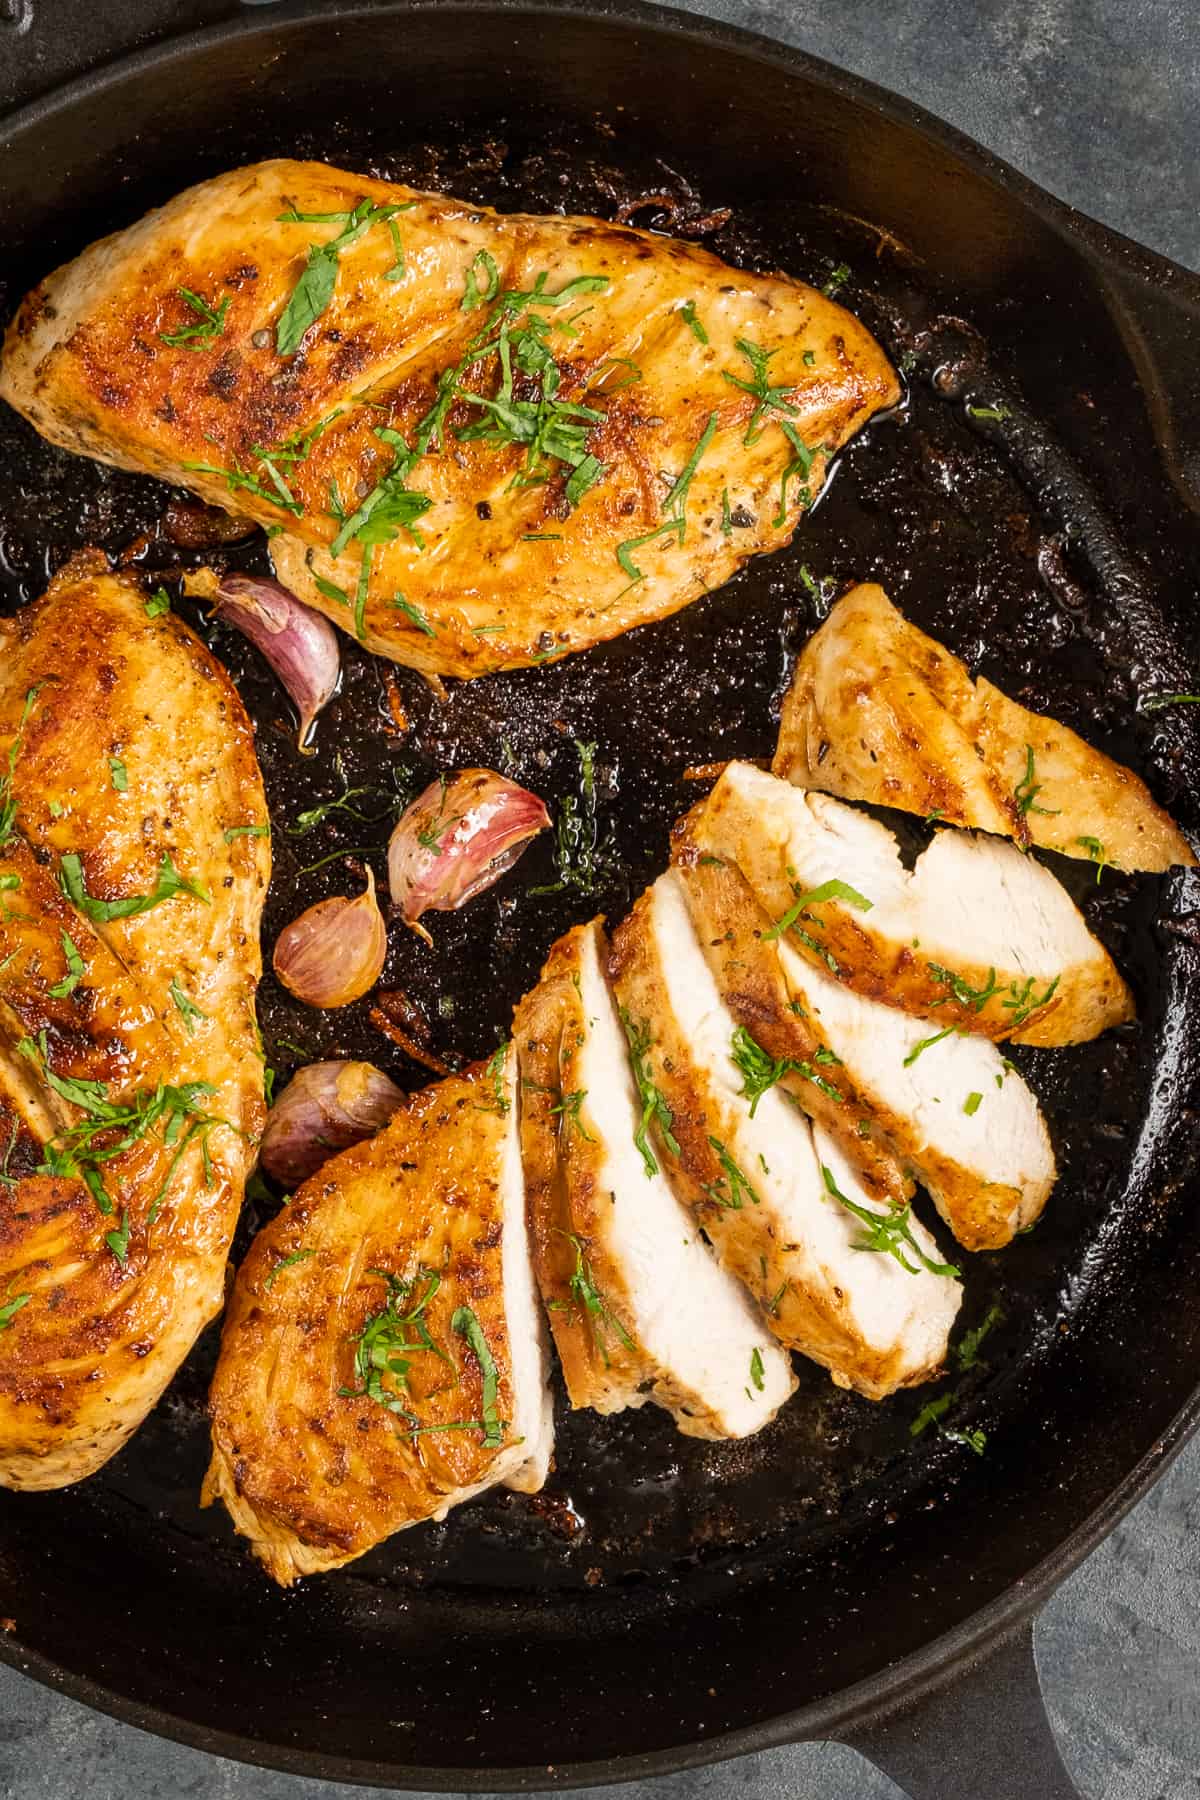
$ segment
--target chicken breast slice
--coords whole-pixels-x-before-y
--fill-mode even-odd
[[[351,1561],[393,1533],[446,1512],[496,1483],[536,1492],[549,1466],[553,1432],[545,1333],[531,1268],[521,1158],[516,1057],[510,1045],[490,1061],[414,1094],[379,1136],[332,1158],[258,1235],[240,1268],[230,1301],[211,1393],[212,1458],[203,1489],[204,1503],[220,1499],[264,1566],[279,1584]]]
[[[875,1399],[936,1376],[942,1365],[962,1290],[929,1233],[904,1202],[879,1202],[867,1192],[838,1140],[804,1116],[788,1091],[774,1085],[748,1099],[743,1034],[722,999],[693,927],[681,876],[673,869],[659,878],[614,935],[612,965],[617,1000],[637,1031],[646,1068],[668,1111],[670,1138],[662,1131],[662,1165],[680,1197],[691,1207],[723,1266],[739,1277],[763,1307],[777,1339],[827,1368],[836,1383]],[[881,1247],[874,1253],[862,1253],[874,1233]]]
[[[627,1037],[603,972],[607,949],[598,920],[569,931],[552,949],[539,984],[519,1005],[513,1025],[523,1076],[523,1132],[535,1269],[549,1316],[571,1403],[609,1414],[652,1401],[671,1413],[683,1434],[709,1438],[743,1438],[766,1425],[795,1388],[790,1362],[736,1280],[710,1254],[693,1219],[662,1171],[663,1144],[650,1116],[650,1091],[638,1092]]]
[[[1046,868],[1002,840],[975,834],[939,831],[910,872],[904,868],[895,836],[875,819],[823,794],[809,792],[743,762],[728,764],[707,801],[689,815],[682,832],[701,852],[729,859],[740,868],[773,923],[796,951],[869,998],[997,1039],[1049,1046],[1086,1041],[1133,1016],[1133,998],[1107,952],[1091,933],[1067,892]]]
[[[734,269],[698,245],[592,218],[516,215],[314,162],[278,159],[217,174],[51,273],[26,299],[5,340],[0,394],[55,444],[177,483],[270,529],[279,579],[376,653],[442,675],[469,677],[558,658],[674,612],[723,583],[749,556],[785,545],[821,489],[835,453],[900,390],[886,356],[862,324],[825,294],[783,275]]]
[[[874,802],[994,833],[1124,870],[1159,871],[1197,861],[1191,847],[1139,777],[1054,720],[1022,707],[982,677],[973,680],[959,659],[903,618],[881,587],[862,584],[842,597],[800,655],[784,705],[773,771],[803,788],[823,790],[850,800]]]
[[[680,865],[679,876],[709,968],[733,1017],[762,1053],[757,1060],[743,1043],[743,1063],[757,1068],[759,1082],[774,1079],[836,1136],[845,1154],[852,1154],[855,1135],[884,1146],[929,1193],[959,1242],[969,1250],[1000,1248],[1039,1217],[1056,1177],[1053,1149],[1037,1101],[1020,1076],[987,1038],[926,1022],[861,996],[780,940],[770,939],[768,918],[736,871],[692,861]]]

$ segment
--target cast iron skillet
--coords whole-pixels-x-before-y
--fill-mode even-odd
[[[1146,697],[1193,687],[1197,553],[1200,282],[1067,210],[918,110],[789,50],[710,23],[637,6],[479,4],[323,4],[240,17],[97,72],[14,115],[0,132],[0,223],[7,307],[46,267],[202,175],[264,154],[312,153],[509,205],[611,212],[650,194],[638,220],[697,232],[729,258],[835,282],[909,372],[909,402],[854,445],[798,542],[676,620],[560,666],[458,688],[441,707],[404,671],[394,677],[415,729],[395,738],[383,666],[348,651],[345,694],[321,723],[317,758],[296,758],[280,691],[237,640],[199,620],[255,711],[275,826],[278,872],[266,931],[349,878],[334,850],[383,843],[389,819],[334,813],[301,838],[287,834],[301,809],[361,785],[360,810],[381,815],[436,766],[499,762],[557,801],[577,783],[575,739],[598,744],[597,891],[528,895],[554,874],[545,842],[490,897],[439,926],[437,954],[396,942],[384,981],[422,1005],[443,1051],[484,1052],[555,934],[601,905],[615,917],[664,859],[668,822],[695,795],[685,765],[768,750],[789,653],[851,578],[882,577],[900,604],[999,681],[1133,760],[1193,828],[1197,751],[1187,707],[1139,713]],[[1196,1171],[1198,881],[1104,878],[1076,863],[1059,869],[1137,986],[1141,1023],[1083,1050],[1021,1057],[1050,1117],[1064,1173],[1044,1223],[1003,1254],[969,1259],[966,1324],[1003,1309],[942,1422],[988,1433],[984,1457],[916,1422],[925,1394],[873,1408],[803,1370],[801,1394],[772,1431],[742,1447],[688,1444],[656,1416],[562,1416],[558,1472],[541,1500],[494,1496],[283,1597],[260,1578],[221,1520],[197,1511],[211,1333],[126,1454],[76,1492],[0,1498],[0,1653],[15,1666],[142,1727],[251,1762],[387,1787],[513,1789],[644,1776],[797,1739],[837,1737],[864,1748],[920,1796],[1069,1795],[1037,1695],[1029,1632],[1035,1608],[1147,1487],[1197,1421],[1200,1267]],[[27,599],[75,544],[96,541],[167,578],[183,559],[161,533],[164,489],[53,453],[10,417],[0,421],[0,552],[7,605]],[[262,1025],[280,1072],[321,1052],[367,1054],[416,1083],[361,1010],[316,1018],[266,985]],[[57,5],[47,55],[60,57],[76,11],[81,55],[95,53],[98,9]],[[195,0],[172,23],[221,21],[229,0]],[[39,49],[37,22],[8,49]]]

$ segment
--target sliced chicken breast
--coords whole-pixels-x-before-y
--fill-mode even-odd
[[[1040,1216],[1057,1174],[1052,1148],[1036,1099],[989,1039],[925,1021],[863,997],[793,950],[789,942],[769,938],[770,922],[737,872],[692,860],[678,870],[686,899],[717,986],[735,1020],[760,1048],[759,1081],[773,1077],[801,1106],[833,1124],[842,1146],[857,1133],[893,1152],[906,1172],[926,1188],[959,1242],[969,1250],[999,1248]],[[840,1099],[832,1120],[828,1100],[831,1093]],[[748,1047],[743,1045],[743,1063],[753,1062]]]
[[[670,1411],[682,1433],[707,1438],[744,1437],[768,1423],[796,1385],[789,1361],[735,1279],[718,1265],[663,1172],[664,1147],[671,1144],[671,1122],[646,1077],[640,1025],[621,1020],[603,973],[607,950],[598,920],[570,931],[553,947],[538,987],[518,1005],[514,1028],[523,1076],[523,1133],[535,1267],[573,1406],[611,1413],[652,1401]]]
[[[773,922],[770,928],[802,955],[867,997],[989,1037],[1041,1045],[1083,1042],[1133,1016],[1133,998],[1104,947],[1092,936],[1074,902],[1047,869],[1006,842],[976,834],[940,831],[909,873],[903,866],[895,836],[880,822],[825,795],[810,793],[747,764],[729,763],[706,802],[689,816],[685,830],[700,852],[728,858],[739,867]]]
[[[230,1301],[211,1395],[212,1453],[203,1499],[220,1499],[264,1566],[280,1584],[351,1561],[394,1532],[435,1517],[498,1483],[534,1492],[544,1480],[553,1444],[546,1340],[528,1251],[515,1056],[510,1046],[494,1059],[415,1094],[376,1138],[333,1157],[258,1235],[243,1262]]]
[[[801,653],[783,710],[773,771],[800,786],[943,819],[1125,870],[1159,871],[1197,861],[1190,846],[1140,778],[1049,717],[1026,710],[983,678],[972,680],[965,666],[942,646],[905,620],[879,586],[863,584],[844,595]]]
[[[690,1206],[720,1259],[755,1295],[780,1342],[827,1367],[835,1382],[877,1399],[938,1374],[962,1291],[927,1230],[912,1216],[905,1200],[879,1202],[868,1193],[838,1139],[811,1123],[787,1091],[773,1084],[759,1091],[745,1057],[745,1033],[724,1003],[696,936],[679,872],[670,870],[646,892],[614,936],[612,966],[617,999],[645,1043],[645,1066],[670,1115],[671,1146],[664,1143],[663,1166],[679,1196]],[[861,1252],[877,1240],[875,1254]]]

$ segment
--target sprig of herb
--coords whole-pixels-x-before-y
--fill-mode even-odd
[[[196,898],[206,905],[211,903],[210,895],[201,884],[182,876],[175,867],[169,853],[163,853],[153,891],[112,901],[95,898],[86,891],[81,858],[76,852],[62,855],[60,869],[60,886],[75,907],[91,920],[104,922],[139,915],[180,893]]]
[[[931,1260],[921,1249],[914,1238],[911,1227],[911,1205],[892,1202],[887,1213],[880,1213],[853,1201],[841,1192],[829,1167],[823,1164],[822,1173],[826,1191],[866,1226],[866,1233],[850,1245],[852,1249],[891,1255],[909,1274],[917,1275],[922,1267],[932,1274],[956,1279],[961,1277],[961,1270],[956,1266]],[[918,1267],[908,1260],[906,1249],[916,1256]]]
[[[224,480],[231,494],[245,491],[295,516],[302,516],[304,509],[272,466],[267,471],[272,477],[272,487],[268,488],[254,476],[248,474],[235,463],[230,468],[206,462],[185,461],[181,466],[191,472],[203,473]]]
[[[195,316],[195,322],[170,333],[159,333],[160,341],[171,347],[181,347],[193,352],[201,352],[210,348],[213,340],[223,334],[231,298],[227,293],[215,309],[198,294],[181,286],[175,291]]]
[[[951,1441],[962,1443],[978,1455],[983,1456],[988,1437],[981,1429],[963,1431],[944,1427],[940,1421],[958,1396],[952,1393],[946,1393],[927,1402],[916,1416],[910,1426],[910,1436],[914,1438],[921,1435],[930,1425],[935,1425],[940,1435]]]
[[[358,1386],[338,1388],[339,1396],[354,1398],[365,1397],[386,1410],[403,1418],[411,1429],[419,1425],[418,1416],[411,1410],[408,1380],[414,1354],[428,1353],[452,1367],[451,1358],[433,1341],[425,1314],[442,1281],[438,1273],[421,1269],[409,1280],[374,1267],[365,1273],[386,1283],[388,1293],[383,1307],[368,1316],[355,1339],[354,1370]],[[421,1291],[413,1297],[419,1282],[425,1282]]]
[[[772,523],[774,529],[782,528],[786,524],[788,509],[788,489],[792,479],[800,483],[798,497],[803,508],[811,505],[812,497],[807,481],[817,452],[809,449],[800,437],[795,427],[785,420],[780,420],[781,427],[794,453],[781,472],[779,509]]]
[[[596,891],[600,870],[600,850],[598,838],[597,805],[594,759],[597,746],[595,742],[583,742],[576,739],[574,745],[579,760],[580,795],[566,795],[559,805],[555,825],[554,859],[558,877],[555,882],[531,888],[530,895],[546,895],[570,889],[589,895]]]
[[[659,1173],[659,1166],[650,1144],[648,1133],[652,1125],[656,1127],[668,1151],[677,1158],[680,1153],[679,1145],[672,1133],[673,1113],[650,1073],[648,1055],[653,1043],[648,1020],[635,1022],[627,1008],[620,1008],[620,1017],[628,1044],[631,1067],[642,1105],[641,1116],[633,1139],[642,1157],[647,1178]]]
[[[344,812],[362,822],[374,822],[385,814],[367,814],[350,803],[360,796],[379,793],[378,789],[368,785],[359,787],[345,787],[341,795],[301,812],[294,823],[286,828],[288,835],[292,837],[302,836],[319,826],[332,812]]]
[[[752,1118],[761,1096],[791,1072],[809,1081],[838,1104],[844,1104],[844,1095],[805,1060],[771,1057],[746,1028],[739,1025],[732,1036],[731,1059],[743,1077],[741,1095],[750,1101],[749,1113]],[[815,1061],[836,1064],[841,1061],[823,1046],[816,1054]]]

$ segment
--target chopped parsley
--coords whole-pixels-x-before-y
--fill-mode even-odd
[[[688,300],[677,309],[679,315],[693,335],[703,345],[708,345],[710,340],[707,332],[697,313],[694,301]]]
[[[180,465],[191,472],[203,473],[224,480],[231,493],[247,492],[296,516],[302,515],[304,508],[291,492],[283,479],[272,466],[268,466],[268,473],[272,480],[272,488],[266,487],[256,478],[234,464],[228,468],[210,463],[188,461]]]
[[[663,517],[662,523],[650,531],[619,544],[616,554],[620,566],[634,585],[644,579],[644,573],[633,561],[633,552],[663,536],[675,533],[677,545],[683,546],[686,536],[686,511],[688,494],[697,469],[717,430],[718,416],[714,410],[709,416],[705,426],[687,462],[668,493],[662,507]]]
[[[130,1231],[128,1210],[124,1208],[119,1226],[105,1235],[104,1242],[119,1263],[124,1266],[127,1260]]]
[[[931,979],[938,985],[949,987],[954,999],[964,1006],[972,1007],[977,1014],[982,1012],[988,1001],[1002,990],[996,978],[996,970],[990,967],[986,981],[981,987],[973,987],[962,977],[951,970],[930,961],[926,966]],[[944,997],[931,1003],[934,1007],[942,1005],[949,996]]]
[[[938,1033],[922,1039],[917,1042],[903,1060],[903,1066],[907,1068],[913,1065],[922,1053],[956,1032],[957,1028],[950,1026]]]
[[[393,595],[391,604],[394,609],[404,614],[423,634],[433,637],[437,634],[421,610],[406,599],[403,594],[398,592]]]
[[[13,784],[22,736],[31,715],[38,696],[44,683],[38,683],[26,692],[19,722],[7,754],[7,767],[0,775],[0,847],[8,842],[14,832],[17,805],[13,789]]]
[[[653,1043],[648,1020],[636,1024],[627,1009],[621,1007],[620,1016],[628,1044],[632,1071],[642,1104],[642,1109],[634,1140],[643,1160],[646,1175],[649,1179],[659,1172],[659,1166],[649,1141],[648,1131],[652,1125],[656,1127],[668,1151],[677,1158],[680,1153],[679,1145],[672,1133],[673,1114],[662,1093],[653,1080],[648,1065],[648,1055]]]
[[[191,290],[181,287],[175,291],[194,316],[194,321],[170,333],[159,333],[160,341],[169,346],[183,348],[196,353],[210,349],[214,340],[223,334],[228,311],[231,301],[227,293],[215,309],[199,295]]]
[[[122,760],[115,756],[109,756],[110,781],[114,790],[121,793],[128,792],[128,777],[126,768]]]
[[[476,254],[468,268],[463,296],[460,305],[462,311],[469,312],[496,299],[500,286],[500,276],[498,267],[494,259],[486,249],[481,249]],[[482,273],[477,277],[476,270]]]
[[[1076,844],[1087,850],[1091,860],[1096,866],[1096,881],[1099,885],[1104,868],[1109,862],[1105,846],[1101,840],[1094,836],[1080,836],[1075,839]]]
[[[750,1376],[752,1385],[759,1393],[765,1389],[765,1377],[764,1362],[761,1350],[757,1347],[753,1347],[750,1359]]]
[[[484,1430],[483,1444],[485,1448],[497,1448],[503,1440],[504,1424],[498,1413],[499,1376],[497,1366],[476,1314],[468,1306],[459,1306],[451,1316],[451,1329],[466,1341],[474,1355],[479,1366],[482,1379],[482,1393],[481,1412]]]
[[[989,406],[982,406],[968,405],[967,409],[968,415],[974,419],[997,422],[1008,420],[1011,416],[1009,409],[1001,405]]]
[[[11,1325],[15,1316],[32,1298],[32,1294],[27,1293],[16,1296],[0,1306],[0,1331],[8,1329]]]
[[[419,1269],[410,1281],[375,1267],[365,1273],[386,1283],[388,1291],[384,1306],[368,1316],[355,1342],[354,1371],[358,1386],[338,1388],[339,1396],[354,1398],[365,1397],[386,1410],[403,1418],[410,1432],[420,1427],[417,1415],[411,1410],[408,1378],[414,1354],[429,1353],[449,1365],[450,1357],[433,1341],[425,1314],[442,1281],[439,1273]],[[414,1291],[422,1281],[425,1285],[414,1298]]]
[[[978,1364],[980,1346],[991,1331],[1004,1317],[1003,1310],[998,1303],[993,1303],[978,1326],[965,1333],[953,1352],[959,1368],[965,1372]]]
[[[227,845],[241,837],[258,838],[265,838],[270,836],[270,823],[255,823],[251,824],[225,828],[223,835],[224,840]]]
[[[507,1040],[498,1045],[485,1066],[484,1076],[492,1084],[494,1104],[486,1109],[503,1116],[509,1112],[511,1103],[505,1091],[505,1074],[507,1053],[510,1046]]]
[[[844,263],[839,263],[833,269],[823,287],[822,291],[826,297],[835,298],[849,279],[851,271],[848,265]]]
[[[747,1197],[755,1205],[760,1204],[760,1198],[752,1185],[722,1142],[710,1134],[707,1141],[717,1157],[722,1173],[715,1181],[702,1184],[702,1190],[709,1199],[724,1210],[741,1210]]]
[[[78,854],[71,852],[61,857],[60,884],[64,892],[74,905],[91,920],[104,922],[138,915],[182,892],[207,904],[211,904],[210,896],[202,885],[180,875],[168,853],[163,854],[153,890],[147,894],[132,896],[112,901],[100,899],[88,894],[85,887],[81,859]]]
[[[940,1421],[957,1397],[954,1393],[945,1393],[926,1403],[910,1425],[910,1437],[918,1437],[931,1425],[935,1425],[940,1435],[951,1441],[961,1443],[968,1447],[976,1454],[983,1456],[987,1441],[986,1433],[978,1429],[966,1431],[944,1427]]]
[[[64,998],[73,993],[86,971],[86,964],[75,943],[65,930],[60,930],[61,945],[67,964],[67,974],[47,990],[49,996],[55,998]]]
[[[1031,1015],[1045,1007],[1052,998],[1061,980],[1061,976],[1057,976],[1050,981],[1041,996],[1035,995],[1036,978],[1030,976],[1019,987],[1016,981],[1010,983],[1007,997],[1001,1001],[1002,1007],[1010,1012],[1009,1029],[1015,1031],[1025,1023]]]
[[[961,1270],[956,1266],[931,1260],[918,1246],[911,1229],[911,1204],[890,1203],[888,1212],[880,1213],[854,1202],[841,1192],[829,1167],[823,1164],[822,1173],[826,1191],[866,1226],[866,1233],[852,1243],[851,1248],[867,1252],[885,1253],[893,1257],[909,1274],[917,1275],[922,1267],[932,1274],[956,1279],[961,1277]],[[908,1260],[906,1251],[910,1251],[917,1259],[917,1266]]]
[[[581,1107],[587,1096],[587,1090],[579,1089],[563,1095],[559,1101],[549,1109],[552,1115],[560,1115],[566,1123],[574,1129],[581,1139],[588,1142],[595,1142],[594,1138],[583,1123],[580,1114]]]
[[[788,397],[794,390],[794,384],[771,385],[769,378],[769,363],[778,353],[778,349],[767,351],[743,338],[737,338],[735,346],[751,366],[751,378],[747,380],[726,370],[721,372],[725,380],[754,399],[755,404],[748,422],[743,444],[748,448],[759,440],[773,415],[795,415],[799,409]]]
[[[798,484],[798,498],[803,508],[811,505],[812,496],[807,480],[817,453],[806,446],[791,422],[780,420],[781,427],[794,453],[781,473],[779,509],[772,523],[774,529],[782,528],[787,520],[789,484],[795,479]]]
[[[280,1273],[289,1268],[305,1260],[312,1258],[316,1253],[313,1249],[301,1248],[282,1258],[274,1263],[264,1282],[264,1290],[269,1290]]]
[[[306,266],[278,321],[276,329],[276,349],[281,358],[295,355],[307,332],[328,308],[336,286],[341,251],[357,240],[374,225],[391,221],[396,213],[415,203],[383,205],[365,198],[351,211],[311,214],[300,214],[294,207],[277,218],[279,222],[339,223],[344,228],[325,245],[310,244]],[[398,237],[393,232],[393,244],[399,253]],[[388,270],[387,279],[395,278],[394,270]]]
[[[144,611],[147,618],[153,620],[169,612],[171,604],[170,599],[164,588],[160,586],[143,603]]]
[[[1058,816],[1059,809],[1048,809],[1036,803],[1036,795],[1042,791],[1042,785],[1036,781],[1035,760],[1033,748],[1026,744],[1026,761],[1024,774],[1014,790],[1014,795],[1019,813],[1023,818],[1032,813],[1048,816]]]
[[[968,1116],[974,1116],[978,1110],[983,1100],[983,1094],[978,1091],[972,1091],[967,1096],[963,1104],[963,1113]]]
[[[182,988],[176,976],[171,982],[168,990],[169,996],[183,1019],[190,1036],[194,1033],[196,1020],[205,1021],[210,1017],[193,1002]]]
[[[796,922],[812,906],[834,900],[841,900],[856,910],[864,912],[872,910],[874,903],[845,881],[834,878],[813,889],[798,893],[793,903],[780,919],[762,933],[762,941],[773,941],[795,927]]]
[[[621,1322],[611,1310],[594,1280],[588,1265],[581,1240],[574,1233],[560,1232],[574,1248],[575,1262],[567,1284],[572,1303],[589,1322],[594,1342],[608,1368],[610,1360],[605,1338],[610,1333],[615,1336],[624,1348],[631,1351],[635,1348],[633,1340]],[[564,1303],[551,1301],[551,1310],[559,1310]]]
[[[750,1101],[749,1111],[752,1118],[763,1094],[790,1073],[795,1073],[814,1084],[823,1093],[838,1104],[844,1104],[843,1093],[821,1076],[809,1061],[771,1057],[746,1028],[738,1026],[732,1037],[731,1059],[743,1077],[741,1095]],[[817,1063],[836,1064],[841,1061],[831,1051],[823,1047],[814,1054]]]

